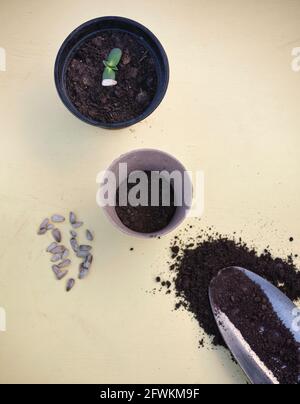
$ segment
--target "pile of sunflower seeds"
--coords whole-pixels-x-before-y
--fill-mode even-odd
[[[56,226],[66,221],[65,217],[59,214],[53,214],[50,219],[48,218],[44,219],[38,230],[38,235],[43,235],[50,231],[54,240],[47,248],[46,251],[51,254],[52,270],[57,280],[60,280],[64,278],[68,275],[68,268],[72,263],[69,258],[70,250],[62,244],[62,233]],[[80,244],[78,241],[78,235],[76,231],[84,225],[83,221],[78,221],[74,212],[70,212],[69,217],[69,222],[72,228],[70,231],[70,245],[73,252],[80,260],[78,279],[85,279],[89,273],[91,265],[93,261],[92,246],[87,244]],[[66,284],[66,291],[68,292],[75,286],[75,279],[69,278]],[[86,241],[92,242],[94,238],[93,234],[88,228],[85,232]]]

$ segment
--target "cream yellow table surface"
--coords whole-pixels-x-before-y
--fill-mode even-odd
[[[1,143],[0,152],[0,272],[0,305],[7,313],[7,332],[0,332],[0,383],[43,383],[245,383],[246,379],[223,350],[197,349],[200,332],[197,324],[187,312],[173,312],[174,297],[148,293],[153,288],[155,275],[167,271],[168,249],[172,236],[152,241],[131,239],[112,228],[96,204],[96,174],[122,153],[135,148],[148,147],[159,148],[175,155],[191,170],[203,169],[205,173],[205,214],[195,230],[212,225],[222,233],[240,232],[244,239],[262,248],[269,244],[278,255],[299,251],[300,231],[300,112],[300,74],[291,69],[292,49],[300,46],[300,2],[296,0],[118,0],[62,0],[42,1],[0,0],[0,46],[6,50],[7,61],[6,72],[0,72]],[[53,80],[53,66],[56,54],[64,38],[77,26],[89,19],[105,15],[122,15],[139,21],[151,29],[162,41],[170,58],[171,78],[168,94],[160,108],[149,118],[133,128],[111,133],[82,123],[70,114],[58,99]],[[95,231],[95,262],[91,276],[66,295],[63,284],[53,279],[45,249],[51,235],[36,237],[36,227],[45,216],[57,212],[67,214],[70,208],[76,211],[89,227]],[[292,245],[289,241],[290,235],[296,239]]]

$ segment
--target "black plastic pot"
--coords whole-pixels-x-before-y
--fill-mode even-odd
[[[168,87],[169,79],[169,65],[167,56],[161,44],[154,34],[142,25],[132,20],[121,17],[100,17],[87,22],[80,26],[71,33],[64,42],[58,53],[55,64],[55,81],[57,90],[60,97],[65,106],[77,117],[87,123],[96,126],[109,129],[118,129],[131,126],[145,119],[159,106],[165,95]],[[124,31],[136,36],[151,53],[155,61],[158,80],[158,84],[157,91],[154,98],[151,103],[143,113],[135,118],[127,121],[114,123],[99,122],[85,116],[79,112],[68,97],[66,86],[66,72],[70,59],[81,45],[88,39],[99,34],[100,31],[115,30]]]

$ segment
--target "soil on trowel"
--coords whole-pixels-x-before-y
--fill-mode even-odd
[[[211,291],[212,297],[217,310],[225,314],[230,321],[241,334],[250,347],[264,364],[280,384],[298,384],[299,370],[299,354],[300,344],[297,343],[292,333],[286,327],[275,312],[271,303],[268,298],[259,285],[253,282],[241,271],[233,268],[221,272],[219,276],[214,279],[212,284]]]

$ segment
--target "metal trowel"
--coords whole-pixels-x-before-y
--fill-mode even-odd
[[[225,314],[218,307],[214,298],[216,290],[215,287],[215,281],[223,271],[234,271],[238,270],[243,272],[250,280],[260,286],[268,298],[275,312],[284,325],[288,328],[298,343],[300,343],[300,333],[299,320],[297,327],[297,314],[299,319],[300,311],[291,300],[286,297],[282,292],[267,281],[261,277],[243,268],[235,267],[227,268],[220,272],[218,276],[212,280],[209,292],[211,306],[220,331],[228,347],[239,364],[249,379],[253,384],[280,384],[269,368],[263,363],[245,340],[241,334]]]

